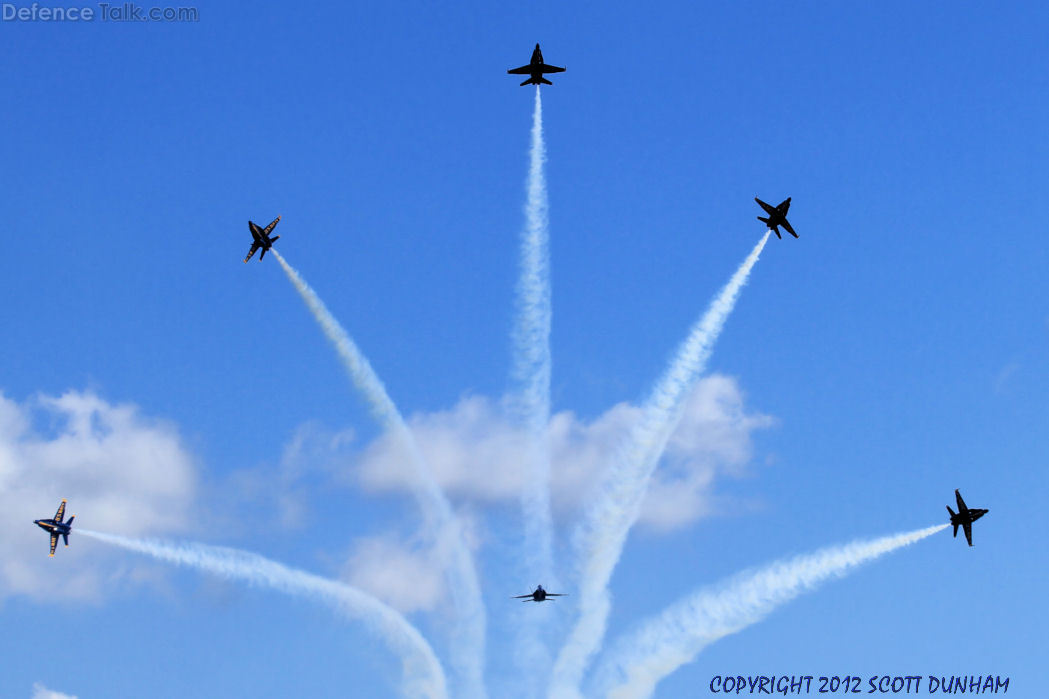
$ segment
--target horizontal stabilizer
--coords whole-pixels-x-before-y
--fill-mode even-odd
[[[260,261],[263,259],[267,250],[267,248],[263,248],[260,254]]]
[[[552,85],[552,82],[548,80],[541,76],[538,78],[538,82],[544,84],[548,85]]]
[[[275,236],[269,240],[271,244],[275,242],[280,238],[279,234],[278,236]]]

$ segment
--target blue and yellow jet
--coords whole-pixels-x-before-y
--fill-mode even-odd
[[[57,544],[58,537],[62,536],[65,546],[68,546],[68,537],[70,533],[75,515],[71,516],[66,522],[63,522],[67,500],[63,498],[53,519],[39,519],[34,521],[35,524],[50,533],[50,552],[49,556],[53,558]]]

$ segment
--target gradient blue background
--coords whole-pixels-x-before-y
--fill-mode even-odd
[[[0,388],[11,399],[86,387],[177,422],[198,458],[213,507],[237,506],[223,479],[234,470],[275,462],[298,424],[313,420],[370,435],[376,430],[317,329],[275,263],[240,265],[249,243],[245,222],[283,214],[280,247],[357,339],[405,412],[448,407],[466,392],[497,396],[506,390],[532,92],[504,73],[541,41],[547,61],[569,69],[544,90],[554,289],[554,407],[596,416],[614,402],[640,398],[694,318],[762,234],[754,194],[774,203],[789,195],[799,240],[771,240],[715,352],[711,368],[738,378],[752,408],[779,418],[758,440],[751,478],[718,484],[719,492],[760,505],[665,537],[634,535],[614,579],[614,633],[701,584],[790,553],[941,522],[954,487],[991,512],[976,528],[976,548],[940,534],[785,606],[763,622],[717,644],[660,686],[660,696],[703,696],[713,674],[1002,674],[1016,697],[1039,697],[1047,684],[1044,515],[1049,325],[1046,237],[1049,7],[1042,3],[520,3],[402,3],[206,4],[197,24],[0,24],[1,123]],[[397,664],[370,636],[315,606],[173,570],[167,591],[145,588],[91,606],[8,598],[0,609],[0,696],[28,696],[33,681],[83,696],[375,696],[392,691]],[[330,574],[352,539],[405,516],[405,502],[341,493],[317,506],[306,529],[285,533],[247,506],[237,513],[260,524],[201,535]],[[485,586],[490,608],[512,591]],[[331,516],[345,529],[333,537],[321,533]],[[27,526],[4,537],[40,536]]]

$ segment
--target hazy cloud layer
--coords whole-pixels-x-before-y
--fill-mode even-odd
[[[34,683],[31,697],[34,699],[77,699],[76,695],[72,695],[48,689],[40,683]]]
[[[0,395],[0,527],[10,535],[0,538],[0,598],[18,593],[38,598],[49,597],[61,586],[63,597],[95,598],[105,583],[129,571],[93,550],[90,555],[76,545],[76,525],[134,535],[178,532],[184,528],[197,490],[196,467],[173,424],[144,416],[134,404],[111,404],[92,393],[70,391],[58,397],[39,396],[21,404]],[[55,556],[67,556],[76,561],[63,567],[64,576],[54,576],[54,561],[48,558],[48,535],[31,523],[35,519],[52,517],[61,498],[68,498],[67,516],[77,514],[69,549],[61,546]]]
[[[771,424],[770,417],[745,411],[743,394],[734,378],[713,375],[700,381],[687,401],[683,419],[671,439],[644,505],[640,524],[662,531],[687,525],[710,512],[711,485],[719,473],[738,475],[752,456],[752,432]],[[528,432],[513,420],[509,404],[471,395],[449,410],[414,415],[408,422],[439,484],[453,499],[481,504],[516,504],[527,476]],[[551,416],[550,433],[552,456],[552,501],[561,520],[575,516],[617,447],[640,416],[639,407],[621,402],[590,421],[567,411]],[[411,475],[400,448],[386,435],[366,447],[359,458],[357,474],[362,487],[373,492],[407,492]]]

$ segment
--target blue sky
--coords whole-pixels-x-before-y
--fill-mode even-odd
[[[543,91],[553,279],[553,408],[593,422],[618,402],[640,402],[679,340],[762,234],[753,195],[774,202],[792,195],[791,220],[801,238],[769,242],[714,352],[710,370],[730,379],[745,413],[773,420],[738,435],[747,458],[718,473],[708,492],[715,512],[668,531],[634,531],[613,581],[612,637],[697,587],[785,555],[941,522],[954,488],[992,512],[976,526],[972,550],[940,533],[779,609],[768,619],[716,644],[660,685],[659,696],[697,695],[715,674],[1002,674],[1023,697],[1049,680],[1040,654],[1047,617],[1041,584],[1049,570],[1040,532],[1049,377],[1044,224],[1049,80],[1041,63],[1049,11],[1044,5],[776,3],[433,4],[202,5],[198,24],[2,23],[4,253],[0,258],[2,393],[45,441],[62,435],[63,423],[38,398],[75,392],[139,410],[135,429],[178,446],[170,465],[194,484],[163,496],[179,513],[124,531],[243,547],[323,575],[344,576],[362,538],[413,538],[419,516],[404,495],[362,487],[353,476],[378,429],[306,310],[272,260],[240,264],[250,242],[245,223],[283,215],[278,244],[362,347],[405,415],[429,415],[478,396],[496,401],[508,392],[514,300],[533,92],[504,74],[541,41],[547,61],[569,69]],[[311,604],[165,567],[82,538],[47,561],[45,536],[11,508],[0,514],[9,565],[0,575],[0,696],[29,696],[35,683],[80,696],[369,695],[395,692],[397,663],[368,632]],[[485,502],[452,496],[479,529],[479,567],[490,620],[489,677],[494,696],[514,680],[505,640],[515,621],[506,598],[536,585],[515,568],[519,523],[513,502]],[[14,479],[38,468],[4,452],[0,497],[49,515],[62,496],[86,527],[126,517],[76,507],[77,488],[112,491],[109,508],[151,492],[114,465],[105,476],[59,468],[19,490]],[[330,446],[333,433],[345,436],[337,453],[288,457],[289,444],[302,434]],[[442,611],[409,613],[442,653]],[[95,570],[91,592],[61,599],[87,565]],[[574,609],[566,603],[551,618],[551,630],[566,631]],[[558,518],[565,541],[579,512],[570,506]],[[123,464],[150,481],[158,460]],[[34,593],[14,581],[15,570],[40,584]]]

